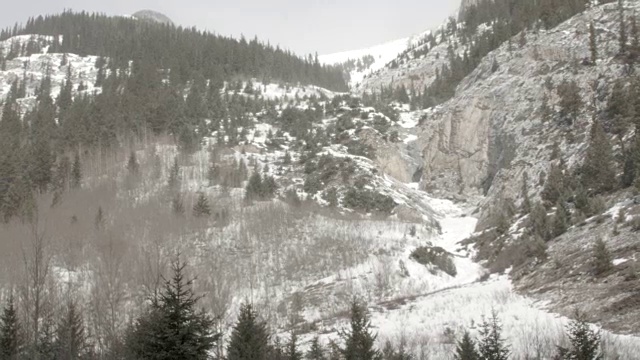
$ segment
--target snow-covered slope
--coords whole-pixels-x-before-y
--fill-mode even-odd
[[[319,56],[319,61],[324,64],[329,65],[335,65],[342,64],[350,60],[359,60],[366,56],[372,56],[374,61],[371,65],[364,69],[358,70],[357,69],[350,72],[350,85],[354,87],[362,82],[366,76],[383,68],[390,62],[398,57],[398,55],[415,45],[432,31],[425,31],[425,32],[408,37],[385,43],[367,48],[323,55]]]
[[[408,48],[411,38],[404,38],[367,48],[319,56],[320,62],[327,65],[335,65],[344,63],[350,60],[357,60],[369,55],[375,59],[373,64],[367,69],[363,71],[354,71],[350,73],[351,79],[351,84],[356,84],[360,83],[366,74],[379,70]]]

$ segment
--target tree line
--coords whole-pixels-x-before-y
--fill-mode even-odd
[[[13,36],[35,34],[54,36],[49,52],[60,53],[73,53],[81,55],[96,55],[109,58],[114,68],[127,70],[130,60],[148,63],[156,69],[165,71],[173,82],[185,83],[194,77],[194,73],[199,72],[206,78],[213,78],[220,75],[227,80],[237,76],[258,78],[262,80],[277,80],[292,83],[312,84],[334,90],[346,91],[348,88],[340,68],[321,65],[316,56],[299,57],[290,51],[262,43],[257,38],[247,41],[243,36],[240,40],[191,28],[186,28],[160,24],[123,17],[113,17],[95,13],[65,11],[60,14],[35,17],[28,19],[25,25],[17,25],[0,33],[0,40],[5,40]]]
[[[229,341],[224,351],[218,346],[222,339],[222,334],[214,328],[215,319],[198,307],[198,303],[202,297],[194,293],[192,287],[195,279],[188,277],[185,263],[177,256],[171,263],[172,274],[169,279],[164,278],[161,290],[149,296],[146,307],[128,326],[124,333],[117,336],[103,353],[97,353],[91,337],[85,329],[82,309],[72,298],[68,299],[58,319],[49,318],[29,337],[18,313],[13,293],[8,299],[0,316],[0,357],[7,360],[30,359],[48,360],[95,359],[176,359],[277,360],[408,360],[416,358],[402,346],[394,346],[388,341],[381,350],[376,345],[377,336],[373,331],[369,313],[366,305],[353,299],[350,309],[350,324],[339,331],[340,343],[333,340],[323,345],[318,337],[313,338],[306,352],[301,351],[298,336],[294,331],[283,344],[280,336],[271,334],[265,322],[260,319],[259,311],[249,302],[245,302],[240,308],[236,323],[230,331]],[[457,360],[506,360],[510,358],[510,348],[502,333],[502,326],[496,312],[492,311],[491,317],[482,319],[476,340],[466,330],[458,340],[451,354]],[[584,314],[577,313],[576,318],[566,327],[570,346],[558,346],[555,360],[575,359],[592,360],[601,359],[600,334],[591,329]]]

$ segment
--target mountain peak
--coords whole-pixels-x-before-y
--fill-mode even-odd
[[[167,16],[159,12],[151,10],[146,9],[138,11],[132,15],[135,19],[170,25],[174,25],[173,21]]]

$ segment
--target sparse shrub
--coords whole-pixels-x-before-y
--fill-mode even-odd
[[[621,225],[625,223],[626,219],[626,212],[624,208],[620,208],[617,215],[616,222],[616,223]]]
[[[636,232],[640,231],[640,216],[636,216],[632,218],[632,219],[629,223],[630,227],[632,231]]]
[[[352,187],[344,194],[343,203],[345,207],[355,210],[363,211],[368,213],[373,211],[386,214],[389,214],[397,204],[395,202],[391,197],[384,195],[372,190],[366,189],[359,189]]]
[[[347,144],[347,149],[348,153],[353,155],[365,157],[371,159],[375,159],[375,149],[371,146],[358,141],[352,141]]]
[[[451,276],[457,276],[457,270],[451,256],[447,251],[440,247],[419,247],[411,253],[410,257],[419,263],[426,266],[432,266],[446,273]]]
[[[291,206],[295,207],[299,207],[301,204],[301,200],[295,188],[289,188],[285,193],[285,202]]]
[[[409,230],[409,234],[410,236],[415,237],[417,232],[417,229],[415,225],[412,225]]]
[[[338,204],[338,197],[336,188],[332,187],[325,191],[324,196],[323,195],[324,200],[328,202],[330,207],[336,207]]]

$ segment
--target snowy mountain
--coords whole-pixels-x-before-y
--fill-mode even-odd
[[[342,93],[317,86],[237,74],[224,79],[214,66],[206,79],[121,59],[49,51],[65,39],[60,35],[17,35],[0,42],[0,99],[8,120],[14,109],[22,118],[17,127],[28,156],[42,149],[40,127],[46,117],[54,162],[50,185],[36,190],[24,201],[45,220],[9,219],[0,226],[0,305],[15,287],[25,294],[39,285],[53,313],[70,297],[85,311],[86,326],[97,350],[104,351],[147,306],[147,296],[157,290],[175,253],[187,260],[195,291],[205,296],[199,301],[223,333],[219,350],[223,352],[242,303],[254,303],[275,339],[287,340],[295,333],[306,350],[315,336],[324,344],[341,343],[340,331],[348,326],[346,312],[354,297],[367,304],[379,349],[388,341],[423,359],[449,359],[464,331],[478,337],[481,321],[496,312],[513,359],[553,359],[559,346],[569,345],[564,330],[577,309],[587,312],[591,328],[601,331],[604,358],[634,359],[640,351],[638,312],[640,205],[628,186],[593,195],[581,188],[581,173],[597,121],[605,122],[616,172],[622,178],[628,165],[624,160],[637,134],[629,123],[616,133],[610,115],[614,89],[635,89],[627,62],[619,52],[620,10],[614,3],[590,7],[547,29],[540,27],[514,35],[478,59],[477,65],[454,80],[452,95],[437,105],[420,109],[418,102],[375,98],[380,88],[409,88],[412,96],[446,77],[444,67],[471,63],[469,49],[493,29],[484,23],[468,35],[463,24],[448,21],[435,31],[360,50],[320,56],[322,64],[349,64],[352,92]],[[45,273],[31,286],[29,251],[41,239],[47,239]],[[88,144],[94,118],[107,121],[94,123],[111,132],[114,124],[128,131],[114,134],[116,145]],[[604,240],[607,269],[594,276],[594,239]],[[73,100],[65,114],[60,96],[69,83]],[[165,132],[144,125],[162,118],[168,112]],[[597,34],[597,61],[591,61],[590,35]],[[569,125],[564,109],[568,104],[580,103]],[[77,135],[82,139],[66,149],[60,140]],[[640,13],[639,3],[626,3],[626,14]],[[18,301],[28,312],[33,300],[24,294]],[[69,168],[70,157],[83,165],[77,173]],[[156,104],[134,111],[156,100],[145,91],[164,97]],[[14,186],[7,198],[13,200],[22,188]],[[548,195],[562,185],[553,203]],[[83,180],[76,186],[69,185],[76,175]],[[555,175],[561,185],[548,189]],[[38,174],[30,163],[19,167]]]
[[[151,10],[140,10],[131,15],[134,18],[140,20],[169,25],[174,25],[173,21],[167,16],[159,12]]]

